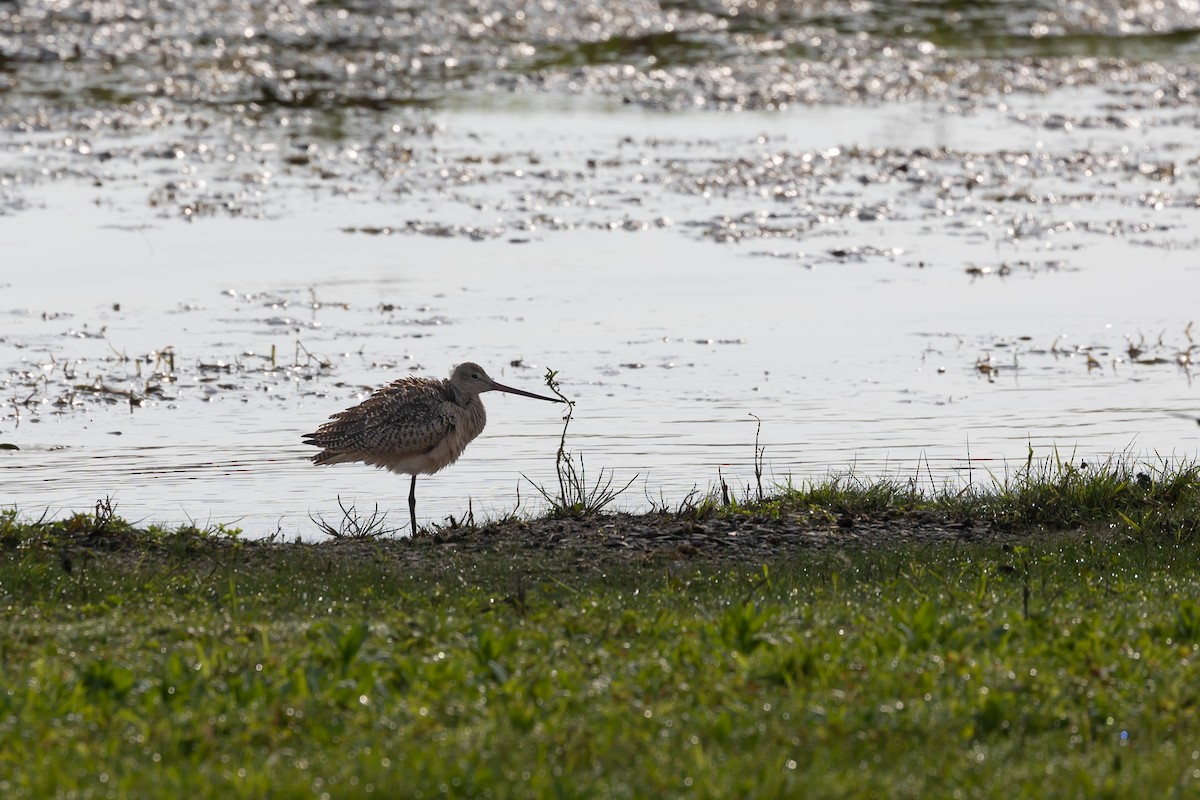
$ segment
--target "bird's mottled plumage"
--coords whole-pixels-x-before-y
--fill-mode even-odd
[[[486,422],[486,412],[477,394],[456,393],[448,380],[414,377],[407,377],[395,381],[377,391],[359,405],[333,415],[330,420],[305,437],[306,443],[323,449],[311,459],[318,464],[359,462],[405,474],[432,474],[454,462],[467,446],[482,430]]]
[[[311,460],[319,465],[349,462],[358,462],[413,476],[409,502],[414,535],[416,531],[415,510],[415,483],[417,474],[433,474],[456,461],[471,441],[479,435],[486,423],[486,413],[479,394],[494,390],[555,402],[561,401],[504,386],[493,381],[479,365],[470,362],[456,366],[447,380],[407,376],[379,389],[357,406],[335,414],[315,431],[304,436],[304,443],[322,448]]]

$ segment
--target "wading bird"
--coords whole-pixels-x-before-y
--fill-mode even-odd
[[[413,536],[417,534],[415,486],[417,474],[433,474],[456,461],[467,446],[486,426],[486,412],[478,395],[488,391],[498,391],[553,402],[565,402],[496,383],[477,363],[464,363],[455,367],[448,379],[405,377],[377,390],[360,404],[335,414],[315,431],[304,436],[303,443],[322,448],[311,460],[318,465],[348,462],[360,462],[413,477],[408,500]]]

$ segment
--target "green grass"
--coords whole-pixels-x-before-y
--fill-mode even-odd
[[[1118,528],[1137,536],[1169,536],[1178,540],[1200,535],[1200,466],[1192,462],[1151,464],[1118,455],[1101,462],[1068,462],[1059,457],[1035,463],[1031,453],[1026,463],[1012,475],[982,475],[965,487],[925,487],[920,475],[907,479],[860,479],[853,476],[839,476],[801,486],[786,485],[763,501],[721,502],[719,494],[711,494],[678,512],[704,517],[727,513],[780,515],[799,511],[818,514],[933,514],[941,518],[974,521],[1002,527],[1041,527],[1060,530],[1091,526]],[[748,487],[744,495],[751,499],[755,493]]]
[[[1018,543],[881,544],[795,550],[766,564],[727,565],[673,556],[588,563],[554,548],[520,559],[519,536],[492,548],[485,530],[474,549],[436,540],[262,544],[220,531],[136,529],[104,508],[57,523],[23,523],[14,511],[0,513],[0,791],[3,797],[347,797],[372,796],[597,797],[1065,797],[1194,796],[1200,789],[1200,552],[1194,532],[1197,480],[1190,468],[1122,478],[1112,467],[1059,468],[994,490],[929,498],[896,484],[833,483],[792,490],[758,504],[704,510],[712,515],[840,517],[849,514],[932,514],[1034,528]]]

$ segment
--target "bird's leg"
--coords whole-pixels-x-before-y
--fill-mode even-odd
[[[416,505],[415,488],[417,476],[413,474],[408,501],[412,531],[412,535],[415,537],[418,531],[415,511]]]

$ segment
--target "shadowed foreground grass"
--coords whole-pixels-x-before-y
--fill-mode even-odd
[[[1200,557],[1192,531],[1197,482],[1173,483],[1165,473],[1124,488],[1158,511],[1153,535],[1124,506],[1086,512],[1086,524],[1036,530],[1021,544],[982,541],[797,548],[769,562],[730,566],[697,558],[613,559],[585,564],[564,548],[540,550],[515,573],[493,547],[459,548],[445,556],[427,541],[260,544],[213,532],[137,530],[117,518],[85,514],[51,526],[20,523],[12,512],[0,516],[0,796],[261,796],[852,797],[1193,796],[1200,786]],[[808,487],[807,509],[832,516],[870,507],[876,487]],[[761,504],[764,519],[803,502],[795,493]],[[406,548],[427,548],[429,570],[395,556]],[[1009,507],[1013,525],[1035,524]],[[1171,507],[1155,486],[1177,493]]]

